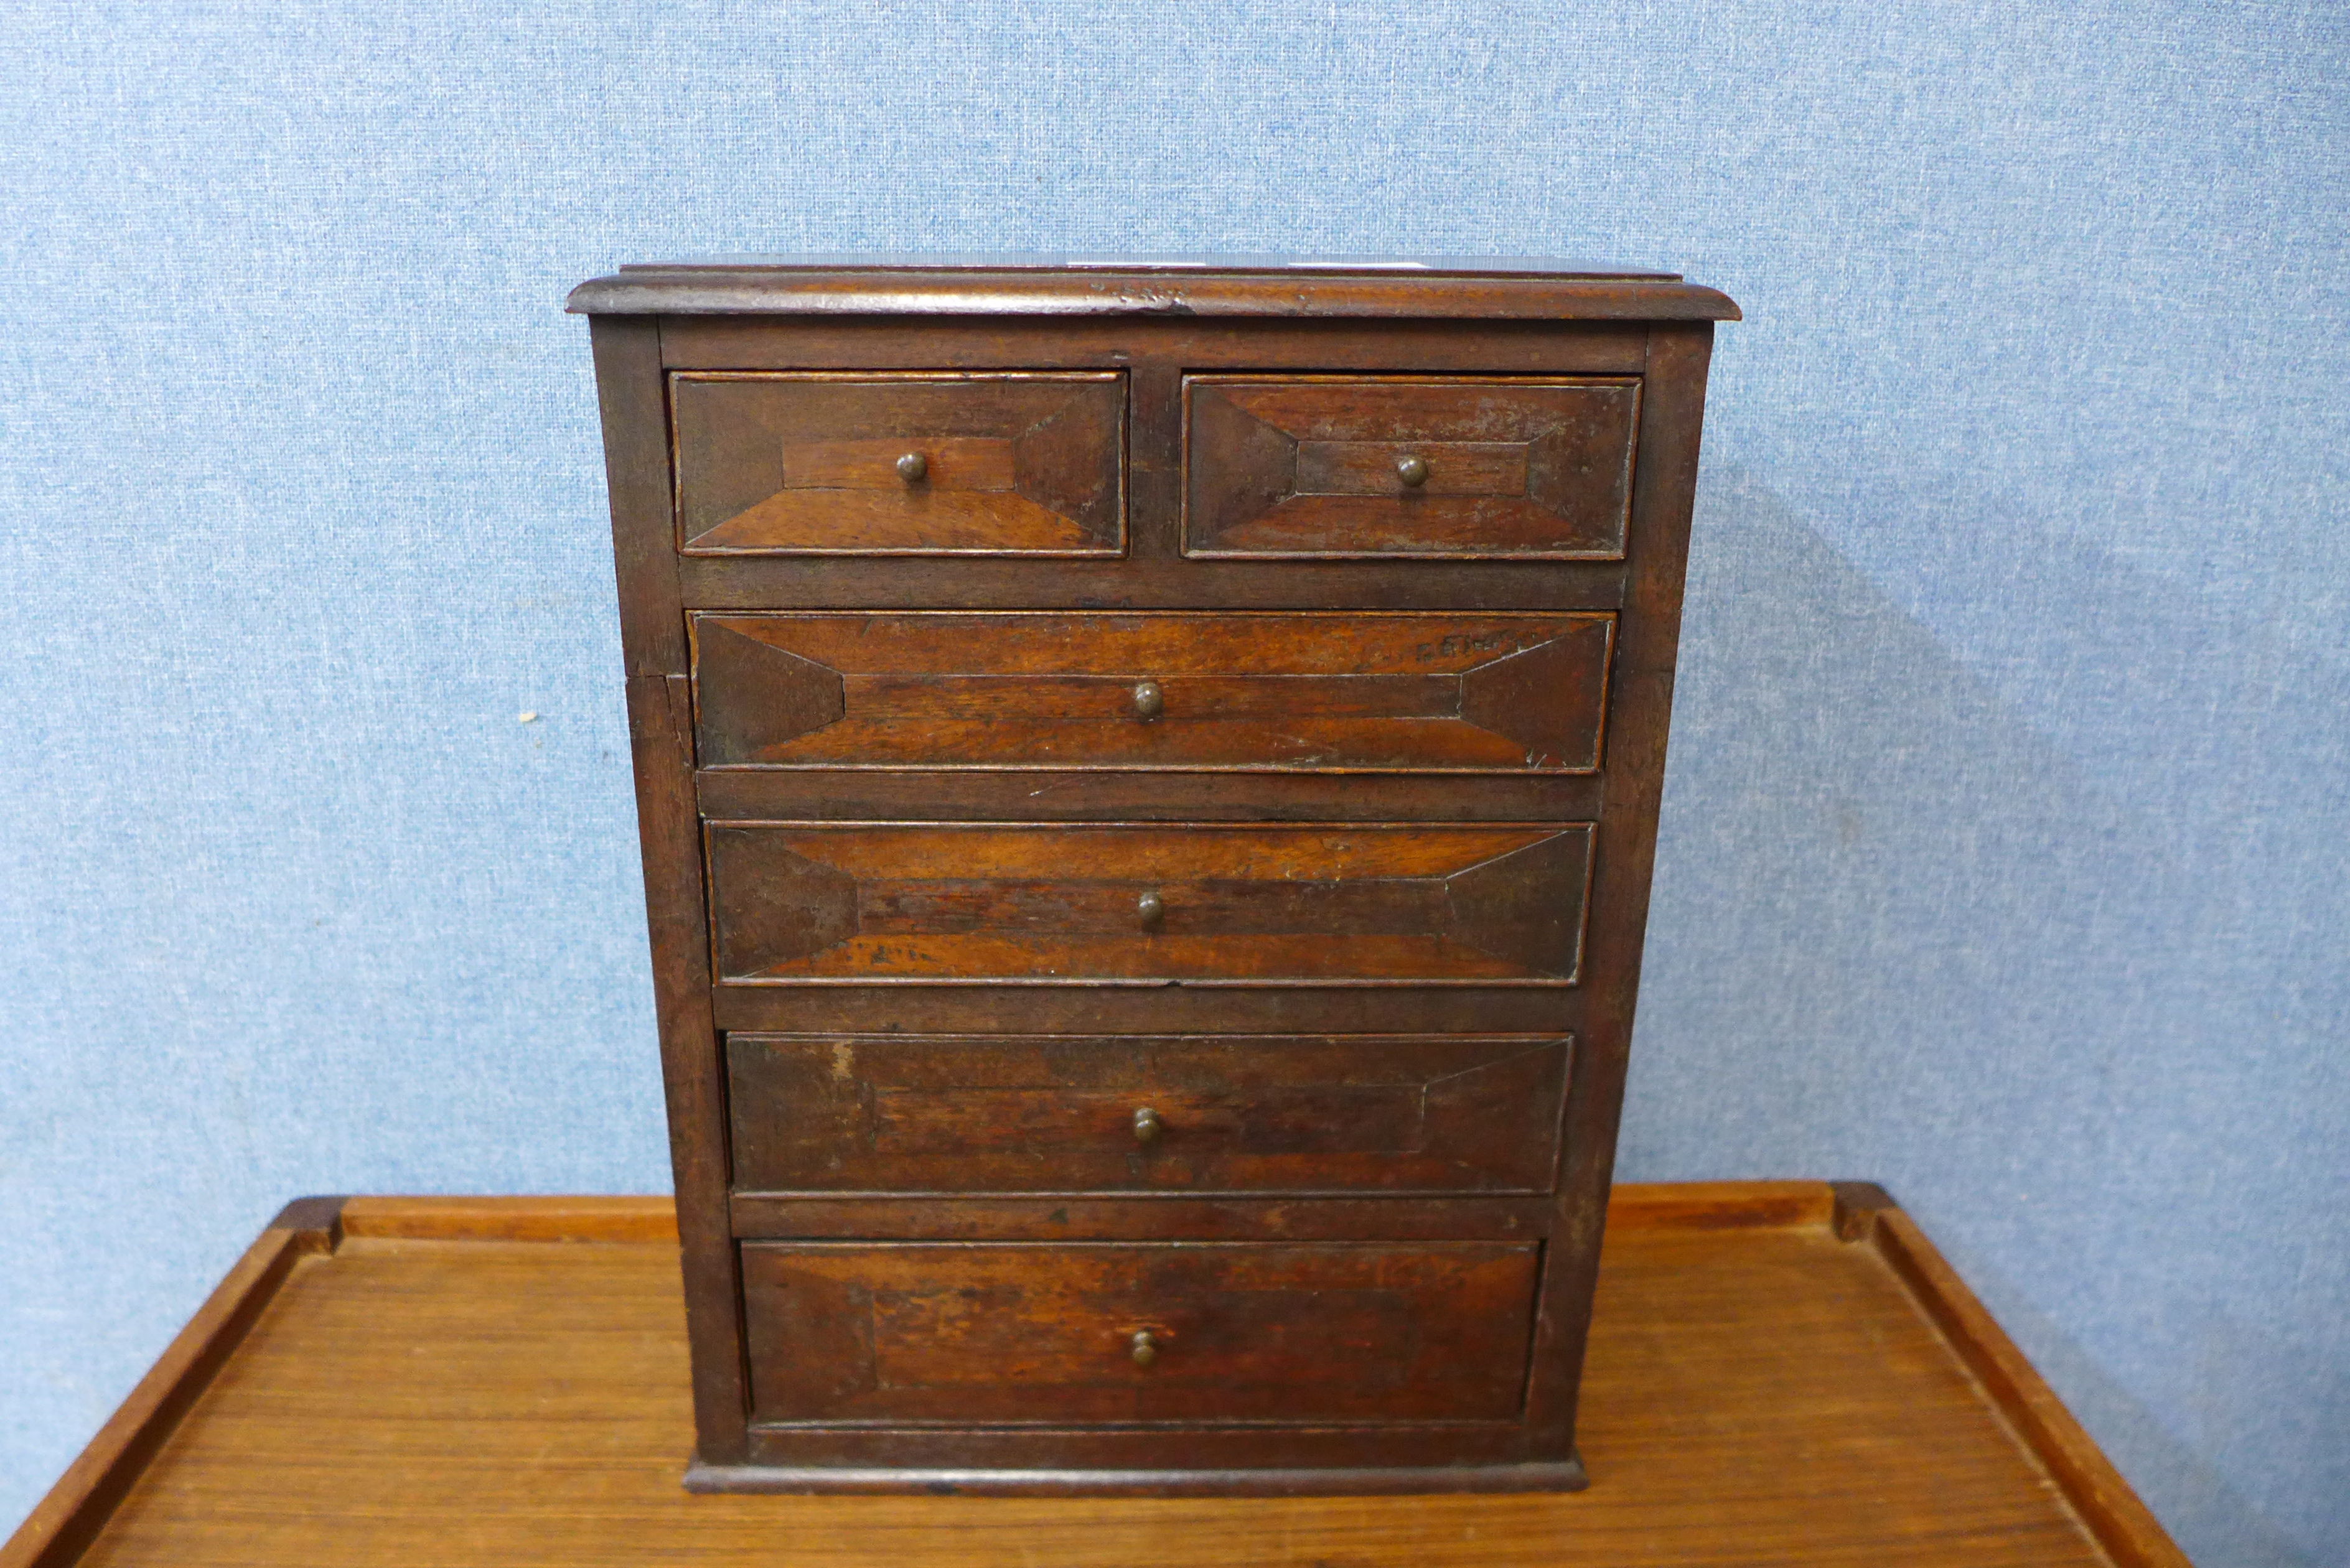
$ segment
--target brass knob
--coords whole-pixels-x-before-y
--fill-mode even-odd
[[[928,470],[927,457],[920,452],[909,452],[896,459],[895,468],[900,478],[910,484],[919,483],[926,478]]]
[[[1131,1341],[1131,1358],[1138,1366],[1148,1367],[1155,1363],[1159,1354],[1156,1340],[1149,1330],[1139,1330],[1133,1335]]]
[[[1429,466],[1424,460],[1417,456],[1406,456],[1396,463],[1397,475],[1404,486],[1417,489],[1427,482],[1430,472]]]
[[[1161,687],[1155,681],[1145,680],[1135,686],[1132,695],[1133,709],[1138,719],[1146,722],[1152,721],[1163,711],[1164,695]]]
[[[1138,1143],[1147,1146],[1154,1144],[1161,1136],[1164,1127],[1163,1121],[1154,1108],[1145,1106],[1136,1110],[1132,1117],[1133,1133]]]
[[[1155,929],[1161,923],[1164,914],[1164,906],[1160,896],[1155,891],[1146,891],[1139,897],[1137,906],[1138,916],[1142,926],[1146,929]]]

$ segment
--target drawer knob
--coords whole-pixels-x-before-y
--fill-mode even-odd
[[[1145,1106],[1136,1110],[1132,1118],[1133,1133],[1138,1143],[1147,1146],[1155,1144],[1163,1133],[1164,1122],[1153,1107]]]
[[[1134,1334],[1131,1340],[1131,1358],[1138,1366],[1148,1367],[1153,1365],[1158,1358],[1159,1351],[1154,1336],[1149,1330],[1140,1330]]]
[[[920,452],[909,452],[896,459],[895,468],[899,476],[909,484],[917,483],[926,479],[928,470],[927,457]]]
[[[1417,488],[1424,485],[1430,475],[1429,464],[1422,458],[1416,456],[1408,456],[1399,460],[1395,466],[1398,477],[1403,485],[1409,488]]]
[[[1155,681],[1145,680],[1135,686],[1132,695],[1133,709],[1138,719],[1146,722],[1152,721],[1163,711],[1164,695],[1161,687]]]
[[[1156,929],[1164,919],[1164,904],[1157,891],[1146,891],[1138,898],[1137,910],[1140,924],[1147,929]]]

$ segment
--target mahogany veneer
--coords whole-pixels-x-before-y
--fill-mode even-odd
[[[1151,1490],[1518,1490],[1582,1485],[1574,1421],[1638,976],[1711,321],[1737,314],[1723,296],[1669,276],[1537,264],[1363,267],[732,263],[625,270],[573,295],[594,321],[692,1352],[700,1489],[970,1484]]]

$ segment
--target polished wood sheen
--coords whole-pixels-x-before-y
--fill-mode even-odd
[[[1114,554],[1121,547],[1124,389],[1116,374],[845,377],[769,374],[677,374],[671,387],[682,546],[689,553],[943,553]]]
[[[700,763],[703,767],[967,768],[1588,773],[1598,766],[1613,617],[1602,615],[1161,614],[696,614],[691,619]]]
[[[1730,302],[1668,274],[1505,260],[1364,263],[735,260],[626,270],[574,294],[593,324],[687,1304],[697,1489],[860,1488],[881,1484],[1261,1492],[1574,1488],[1585,1342],[1636,1002],[1711,329]]]
[[[1271,826],[714,824],[708,830],[717,979],[726,983],[930,982],[1283,984],[1571,984],[1577,971],[1591,832],[1585,825]]]
[[[1617,1189],[1598,1285],[1580,1438],[1593,1484],[1570,1494],[1333,1497],[1070,1496],[1075,1478],[1032,1478],[1032,1497],[938,1496],[992,1480],[968,1472],[893,1497],[689,1496],[676,1486],[678,1457],[694,1439],[671,1212],[666,1199],[369,1199],[305,1200],[274,1225],[0,1554],[0,1568],[526,1568],[655,1563],[872,1568],[1014,1562],[1043,1568],[1135,1561],[1289,1567],[1471,1568],[1518,1562],[1601,1568],[1714,1563],[1785,1568],[1844,1563],[1885,1568],[2182,1568],[2187,1560],[1918,1229],[1874,1189],[1812,1182]]]
[[[744,1191],[1054,1192],[1541,1192],[1551,1187],[1570,1040],[1554,1036],[1079,1036],[769,1035],[729,1035],[731,1144],[737,1186]]]

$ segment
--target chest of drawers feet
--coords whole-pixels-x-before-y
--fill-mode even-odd
[[[777,261],[627,267],[573,294],[593,325],[692,1360],[697,1490],[1310,1492],[1562,1489],[1585,1485],[1574,1419],[1638,975],[1710,338],[1730,301],[1670,275],[1538,264],[1371,265]]]

